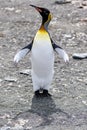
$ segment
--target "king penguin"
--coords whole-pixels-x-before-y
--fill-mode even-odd
[[[56,45],[50,36],[49,32],[48,31],[48,26],[52,18],[52,16],[49,10],[45,8],[34,6],[36,5],[29,5],[35,8],[40,14],[42,17],[42,23],[34,38],[31,43],[23,48],[16,54],[14,58],[14,62],[17,63],[23,58],[24,58],[25,55],[31,51],[31,56],[32,72],[31,71],[32,78],[33,88],[35,95],[35,96],[40,97],[41,95],[47,97],[52,95],[49,92],[49,91],[52,81],[54,73],[54,51],[55,51],[63,58],[65,62],[69,62],[69,57],[68,55],[60,46]]]

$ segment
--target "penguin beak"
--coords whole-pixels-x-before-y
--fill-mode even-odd
[[[42,13],[42,9],[41,8],[34,5],[29,5],[35,8],[39,13]]]

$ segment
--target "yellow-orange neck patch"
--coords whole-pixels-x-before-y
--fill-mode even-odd
[[[45,25],[41,25],[40,29],[39,30],[39,31],[44,32],[46,32],[46,30],[44,26]]]

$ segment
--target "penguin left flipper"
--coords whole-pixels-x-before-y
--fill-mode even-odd
[[[53,48],[60,56],[61,57],[63,58],[65,62],[69,62],[69,57],[67,53],[64,51],[66,50],[64,50],[59,46],[55,44],[52,40],[51,38]]]
[[[31,51],[32,47],[33,41],[31,43],[23,48],[16,54],[14,58],[14,62],[17,63],[23,58],[26,56],[24,55],[26,55]]]

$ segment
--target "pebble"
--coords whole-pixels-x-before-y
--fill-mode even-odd
[[[19,13],[23,12],[19,9],[15,11],[15,13]]]
[[[0,37],[4,37],[5,36],[1,31],[0,33]]]
[[[0,83],[1,82],[4,80],[0,79]]]
[[[10,82],[16,82],[17,80],[17,78],[8,76],[9,77],[5,77],[4,80]]]
[[[85,19],[81,19],[81,22],[87,22],[87,18],[83,18]]]
[[[87,58],[87,53],[74,53],[73,56],[74,59],[82,59]]]
[[[12,11],[14,11],[15,8],[13,7],[6,7],[5,10]]]
[[[86,105],[87,105],[87,102],[86,101],[82,101],[83,104]]]
[[[64,4],[71,3],[71,0],[59,0],[55,1],[55,4]]]
[[[86,8],[87,10],[87,1],[83,1],[78,8],[84,8],[85,9]]]
[[[2,126],[0,130],[10,130],[10,127],[8,126],[3,126],[3,128]]]
[[[70,39],[73,37],[69,34],[65,34],[64,37]]]
[[[21,69],[20,74],[28,75],[31,75],[31,69],[24,69],[26,70],[22,70]]]
[[[21,124],[16,124],[15,127],[12,127],[11,130],[24,130],[23,126],[19,125]]]
[[[25,130],[22,128],[24,127],[19,125],[14,127],[6,126],[1,127],[1,129],[0,130]]]
[[[83,1],[82,5],[85,6],[87,6],[87,1]]]

